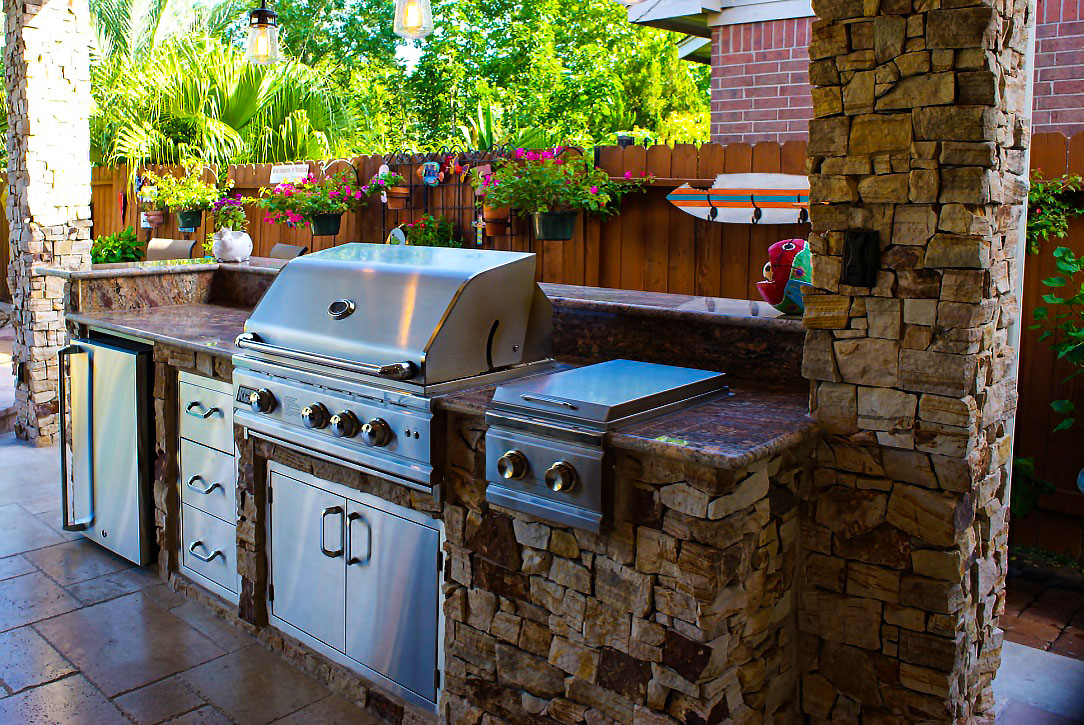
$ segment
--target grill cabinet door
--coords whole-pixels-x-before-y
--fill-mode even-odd
[[[438,531],[375,508],[349,501],[348,527],[347,580],[346,654],[358,662],[432,702],[436,699],[435,671],[437,666],[439,591],[438,555],[440,543]]]
[[[346,499],[279,474],[272,473],[271,530],[271,564],[274,595],[271,605],[273,615],[334,648],[343,652],[345,636],[345,568],[344,564]]]

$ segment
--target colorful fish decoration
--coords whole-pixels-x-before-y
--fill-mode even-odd
[[[804,311],[802,287],[812,284],[811,251],[806,241],[801,239],[789,239],[777,242],[770,246],[768,254],[769,259],[762,270],[766,280],[756,283],[758,291],[764,300],[785,315],[801,315]]]

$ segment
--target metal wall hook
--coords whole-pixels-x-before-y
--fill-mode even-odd
[[[358,184],[360,184],[360,173],[356,165],[351,160],[343,158],[338,159],[334,159],[321,163],[321,174],[326,177],[329,168],[338,163],[346,163],[355,173],[355,179]]]
[[[753,207],[754,211],[751,218],[751,223],[755,225],[759,223],[763,215],[763,212],[761,208],[757,206],[754,195],[750,194],[750,202]]]

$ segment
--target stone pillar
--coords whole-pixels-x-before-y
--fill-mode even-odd
[[[89,14],[86,0],[48,0],[41,4],[25,0],[3,0],[6,18],[5,75],[8,109],[8,197],[6,207],[13,258],[7,277],[14,304],[14,363],[16,379],[16,434],[38,445],[51,445],[58,430],[57,349],[67,342],[63,313],[64,280],[35,275],[34,265],[47,264],[75,269],[89,267],[91,197],[88,122],[91,103],[89,69]]]
[[[807,297],[804,373],[811,382],[811,409],[829,434],[818,450],[814,479],[803,499],[804,576],[799,607],[802,708],[809,717],[871,722],[964,721],[986,717],[992,703],[990,683],[1000,661],[1001,637],[996,621],[1004,605],[1011,439],[1009,427],[1017,394],[1007,330],[1019,315],[1013,281],[1022,272],[1015,256],[1020,203],[1026,194],[1024,152],[1029,140],[1029,111],[1023,103],[1027,0],[814,0],[810,72],[815,113],[809,140],[814,288]],[[875,230],[882,251],[873,287],[848,286],[841,279],[847,230]]]

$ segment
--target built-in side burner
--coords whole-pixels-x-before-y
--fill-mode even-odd
[[[498,386],[485,419],[490,426],[486,436],[487,474],[487,501],[560,523],[598,532],[603,527],[610,496],[611,467],[604,433],[726,394],[723,373],[625,360],[612,361],[514,381]]]

